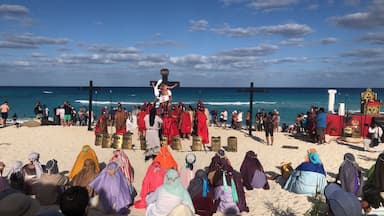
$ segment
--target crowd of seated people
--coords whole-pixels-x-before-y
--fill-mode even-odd
[[[185,163],[180,169],[167,146],[163,146],[159,153],[150,164],[142,181],[141,189],[139,195],[133,186],[134,178],[133,165],[123,150],[119,149],[113,150],[111,158],[105,167],[101,166],[94,150],[89,145],[84,145],[78,155],[70,172],[66,175],[59,170],[59,162],[54,159],[49,160],[44,165],[40,161],[40,155],[36,152],[31,153],[26,164],[17,160],[9,169],[6,175],[0,178],[0,215],[30,215],[59,215],[84,216],[91,209],[109,214],[129,214],[131,208],[145,209],[146,215],[154,216],[179,215],[195,215],[210,216],[218,212],[227,215],[239,215],[249,211],[245,194],[245,189],[252,193],[253,189],[261,189],[268,190],[271,181],[254,151],[248,151],[241,164],[240,172],[235,169],[223,149],[216,152],[205,169],[199,169],[195,167],[197,156],[192,153],[187,153],[185,157]],[[384,153],[380,154],[371,169],[366,173],[368,178],[364,183],[364,174],[351,153],[345,154],[334,182],[327,182],[325,169],[316,149],[308,149],[306,159],[287,175],[283,188],[293,193],[304,194],[311,196],[320,195],[325,198],[329,211],[335,215],[361,215],[363,211],[374,213],[384,205]],[[41,208],[41,206],[57,205],[57,208]]]

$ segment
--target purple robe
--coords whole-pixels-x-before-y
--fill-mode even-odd
[[[108,213],[116,212],[117,213],[127,213],[127,208],[132,202],[131,194],[131,190],[129,189],[127,180],[123,174],[117,163],[111,161],[104,170],[102,170],[98,176],[88,185],[94,189],[99,196],[99,199],[103,206],[105,212]],[[115,173],[111,176],[108,172],[108,169],[114,169]]]

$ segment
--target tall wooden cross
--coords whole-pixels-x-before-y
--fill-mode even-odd
[[[178,81],[168,81],[169,70],[165,68],[164,68],[160,70],[160,74],[162,77],[162,83],[167,84],[169,86],[171,86],[177,84],[177,87],[180,87],[180,82]],[[149,83],[152,88],[152,84],[156,84],[158,82],[156,81],[150,81],[150,83]]]
[[[254,88],[254,84],[252,81],[250,84],[250,88],[240,90],[240,92],[248,92],[250,93],[249,106],[250,117],[248,129],[250,131],[248,132],[249,136],[252,136],[252,125],[253,113],[252,115],[253,107],[253,93],[256,92],[266,92],[266,90],[261,89],[256,89]]]

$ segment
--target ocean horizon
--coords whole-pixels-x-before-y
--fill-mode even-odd
[[[328,109],[328,89],[336,89],[337,91],[334,110],[337,111],[339,103],[345,103],[347,112],[360,112],[360,93],[366,90],[366,88],[315,88],[273,87],[255,87],[256,92],[253,95],[253,117],[257,111],[262,109],[267,112],[274,110],[279,110],[281,118],[281,123],[292,124],[298,113],[305,113],[312,105]],[[15,114],[22,119],[28,119],[34,117],[33,107],[39,101],[49,108],[51,118],[54,108],[61,105],[65,99],[77,109],[82,107],[88,108],[88,100],[89,86],[0,86],[0,102],[8,101],[11,108],[9,116]],[[182,102],[194,106],[198,100],[202,100],[210,111],[214,109],[219,112],[226,108],[230,114],[233,110],[241,110],[245,114],[249,109],[250,92],[246,92],[250,87],[179,87],[172,90],[173,99],[173,103]],[[97,116],[100,112],[101,108],[105,106],[109,107],[113,107],[119,102],[129,110],[134,106],[138,106],[148,101],[152,102],[154,98],[152,87],[137,87],[93,86],[93,108]],[[378,95],[379,100],[384,94],[384,88],[372,88]]]

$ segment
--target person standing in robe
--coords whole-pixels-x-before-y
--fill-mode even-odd
[[[160,144],[159,131],[163,122],[161,118],[156,114],[156,108],[152,107],[149,114],[147,114],[144,118],[145,125],[146,131],[146,147],[145,160],[147,160],[150,158],[155,158],[158,153],[160,148]]]
[[[118,107],[117,111],[116,111],[114,116],[115,122],[115,124],[116,134],[121,135],[126,133],[126,125],[127,115],[123,110],[121,104]]]
[[[345,155],[344,153],[344,160],[342,164],[340,165],[339,172],[336,178],[336,181],[339,180],[342,188],[343,189],[347,192],[349,192],[357,196],[361,186],[362,174],[358,164],[356,163],[354,155],[350,153],[346,153]]]
[[[187,110],[186,112],[185,106],[183,106],[182,109],[180,121],[180,124],[181,138],[185,138],[189,139],[190,137],[191,132],[192,128],[191,121],[192,123],[190,114]]]
[[[105,134],[103,135],[108,134],[108,118],[107,109],[102,107],[101,114],[98,119],[96,125],[95,130],[95,134],[98,133]]]
[[[201,102],[203,101],[199,101],[197,105],[196,113],[197,127],[197,135],[201,137],[202,139],[202,144],[204,144],[204,149],[206,144],[209,144],[209,135],[207,121],[207,117],[205,113],[205,108],[203,103]]]

